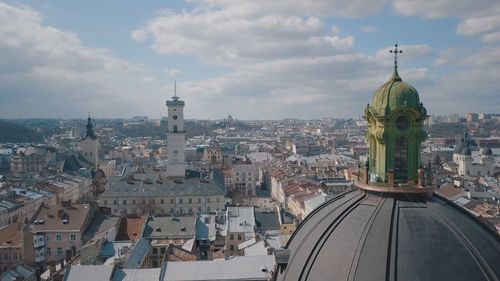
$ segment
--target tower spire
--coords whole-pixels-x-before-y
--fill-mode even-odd
[[[179,98],[176,93],[176,80],[174,80],[174,96],[171,98],[175,101],[179,100]]]
[[[402,53],[402,50],[398,50],[398,45],[396,42],[394,50],[390,50],[390,53],[394,53],[394,68],[396,69],[398,67],[397,60],[398,53]]]
[[[402,52],[403,51],[398,49],[398,45],[397,43],[393,46],[395,47],[393,51],[392,48],[389,52],[394,54],[394,70],[391,79],[395,81],[400,81],[402,80],[398,73],[397,69],[398,67],[398,53],[401,54]]]

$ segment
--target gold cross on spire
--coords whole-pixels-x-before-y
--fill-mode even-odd
[[[394,50],[390,50],[390,53],[394,53],[394,67],[397,68],[397,59],[398,53],[402,53],[402,50],[398,50],[398,44],[395,44],[395,48]]]

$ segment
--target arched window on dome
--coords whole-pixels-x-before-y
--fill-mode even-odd
[[[408,142],[406,138],[401,137],[395,140],[395,148],[394,171],[394,180],[397,182],[407,182],[408,178],[408,169],[407,165],[408,161]]]

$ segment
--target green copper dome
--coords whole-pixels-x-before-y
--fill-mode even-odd
[[[397,71],[395,66],[393,74],[389,80],[377,90],[373,95],[371,107],[381,114],[387,113],[398,108],[411,108],[419,110],[421,108],[420,99],[417,90],[409,84],[405,82],[403,82]]]

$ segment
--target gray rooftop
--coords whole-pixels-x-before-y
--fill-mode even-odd
[[[255,219],[257,228],[270,229],[279,229],[281,225],[280,224],[279,214],[276,209],[264,208],[255,208]]]
[[[142,269],[118,269],[116,270],[112,280],[115,281],[156,281],[160,280],[161,268],[146,268]]]
[[[184,238],[189,239],[193,238],[196,234],[196,216],[188,216],[184,217],[151,217],[148,221],[144,230],[143,236],[147,238],[159,239]]]
[[[245,256],[237,257],[227,260],[198,261],[186,262],[167,262],[165,268],[165,278],[161,281],[173,281],[216,280],[220,281],[225,280],[269,280],[269,273],[262,270],[271,271],[275,265],[274,256],[271,255],[267,256]]]
[[[154,178],[151,184],[147,184],[142,181],[134,181],[134,184],[127,183],[127,181],[115,181],[110,188],[100,195],[100,197],[117,196],[177,196],[183,195],[186,196],[198,196],[221,195],[226,195],[226,189],[215,181],[211,180],[189,179],[185,179],[181,181],[163,180],[159,184]]]
[[[357,281],[366,280],[455,280],[499,280],[500,273],[500,241],[498,236],[481,224],[467,212],[435,196],[426,201],[413,199],[404,196],[368,194],[358,189],[341,194],[317,208],[299,226],[291,238],[286,248],[290,250],[290,257],[285,271],[279,276],[278,280],[349,280]]]
[[[113,265],[72,265],[67,269],[63,281],[78,281],[99,280],[109,280],[111,279],[114,267]]]

